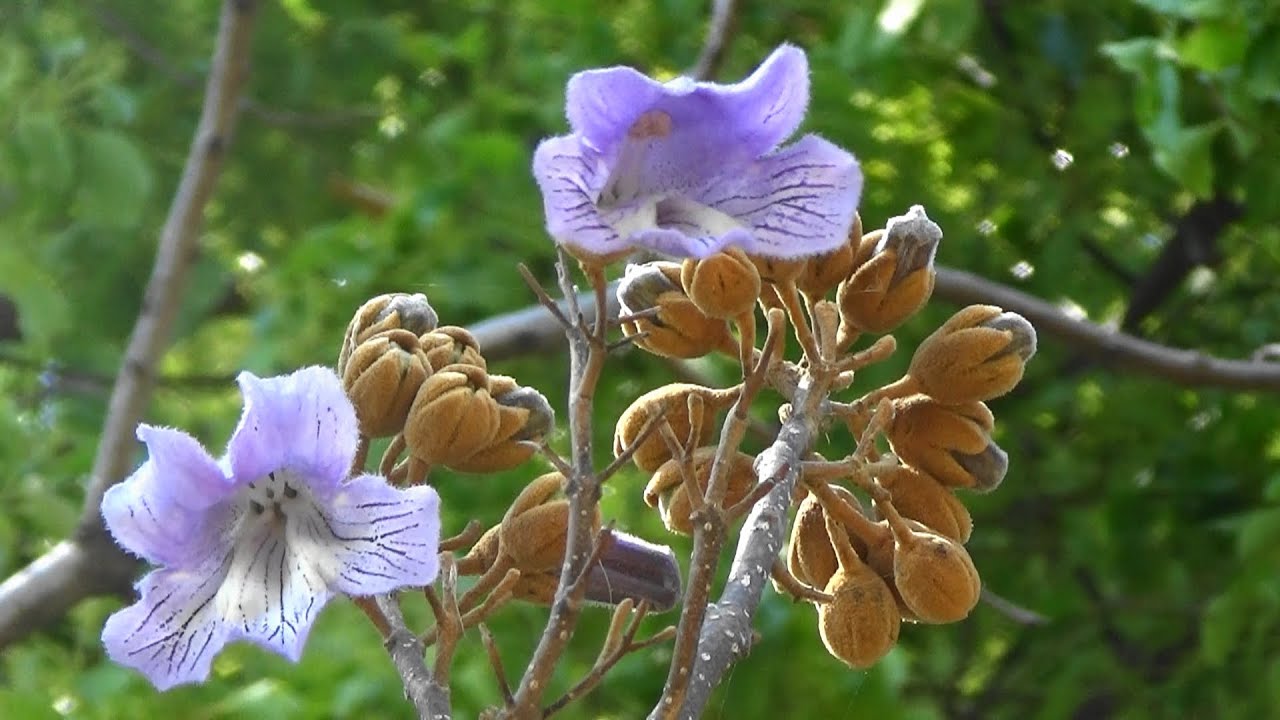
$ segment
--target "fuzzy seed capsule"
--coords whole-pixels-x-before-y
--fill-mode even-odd
[[[956,406],[943,405],[928,396],[916,395],[895,402],[895,413],[885,432],[895,453],[907,464],[934,478],[947,487],[961,487],[984,491],[994,489],[1003,478],[1007,465],[1007,457],[989,438],[995,419],[985,404],[977,401]]]
[[[344,388],[355,408],[361,434],[371,438],[392,436],[402,429],[411,406],[422,384],[432,373],[430,362],[419,346],[417,337],[407,330],[394,329],[375,334],[359,343],[349,355],[342,376]]]
[[[978,602],[981,590],[981,581],[969,555],[961,544],[932,532],[911,530],[904,533],[895,528],[896,546],[894,564],[894,583],[902,599],[921,621],[928,623],[948,623],[958,621],[966,617]]]
[[[434,367],[439,368],[449,365],[472,365],[484,370],[488,367],[481,353],[478,340],[464,328],[453,326],[442,326],[419,337],[424,351]]]
[[[699,310],[709,317],[725,320],[733,320],[753,311],[755,304],[761,293],[761,278],[755,267],[740,250],[733,248],[702,259],[686,259],[681,266],[681,283],[684,291]]]
[[[697,499],[688,496],[680,460],[676,458],[668,460],[656,471],[644,491],[644,501],[652,507],[657,506],[667,529],[680,534],[691,534],[693,530],[691,515],[696,503],[707,490],[717,447],[703,447],[695,451],[692,460],[695,485],[700,495]],[[757,482],[753,457],[736,450],[727,457],[728,463],[724,507],[729,507],[746,497]]]
[[[882,487],[891,494],[893,505],[904,517],[917,521],[939,534],[961,543],[968,542],[972,529],[972,518],[964,504],[946,487],[933,478],[907,466],[899,466],[879,471],[876,477]]]
[[[546,398],[532,388],[515,385],[514,380],[505,376],[490,376],[490,395],[497,407],[499,424],[491,443],[464,460],[454,462],[450,468],[462,472],[489,473],[513,468],[528,460],[536,450],[530,442],[540,441],[554,428],[554,412]]]
[[[417,459],[430,465],[439,464],[448,466],[462,462],[492,443],[501,423],[499,408],[489,394],[487,373],[480,367],[470,364],[455,364],[441,368],[422,384],[407,417],[403,433],[408,451]]]
[[[829,517],[827,523],[829,535],[838,559],[838,567],[826,585],[824,591],[833,596],[832,601],[818,606],[819,635],[829,653],[849,666],[860,669],[869,667],[886,655],[896,643],[900,632],[901,618],[893,593],[883,579],[857,556],[850,544],[845,529]]]
[[[858,266],[851,276],[840,285],[837,295],[842,320],[848,327],[845,332],[857,331],[882,334],[891,331],[918,311],[930,298],[935,280],[934,257],[942,235],[940,228],[928,218],[922,206],[912,206],[907,215],[891,218],[869,258]]]
[[[913,356],[908,373],[924,393],[945,404],[956,405],[999,397],[1013,389],[1021,379],[1027,362],[1036,351],[1036,334],[1032,325],[1019,315],[988,305],[972,305],[958,312],[921,343]]]
[[[393,293],[377,296],[367,301],[358,309],[347,327],[337,365],[338,376],[345,376],[346,366],[350,356],[356,347],[374,335],[394,329],[405,330],[416,336],[435,330],[439,318],[424,294]]]
[[[678,439],[683,443],[695,427],[698,431],[694,441],[699,446],[709,442],[717,430],[715,420],[716,413],[730,405],[738,395],[738,388],[714,389],[690,383],[672,383],[649,391],[632,402],[619,418],[615,428],[613,448],[615,457],[619,456],[636,442],[641,433],[653,418],[663,414]],[[637,467],[646,472],[653,473],[672,457],[670,450],[660,433],[654,432],[642,443],[632,456]],[[695,397],[694,402],[690,402],[691,395]]]
[[[804,294],[814,301],[824,297],[852,274],[856,267],[855,263],[858,248],[862,239],[862,225],[860,216],[856,214],[846,243],[831,253],[817,256],[807,259],[804,269],[796,279],[796,285]]]

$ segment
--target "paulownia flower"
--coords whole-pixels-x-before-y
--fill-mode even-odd
[[[860,194],[863,179],[854,156],[814,134],[783,147],[778,146],[796,131],[807,109],[809,90],[807,58],[800,48],[783,44],[746,80],[729,85],[694,81],[684,76],[662,84],[628,67],[617,67],[579,72],[567,84],[566,109],[572,134],[546,139],[536,151],[532,169],[543,194],[548,231],[560,244],[608,258],[638,244],[673,256],[706,257],[728,246],[739,246],[748,254],[776,258],[798,258],[832,251],[846,241]]]
[[[357,418],[337,376],[326,368],[312,367],[281,377],[262,379],[243,372],[238,379],[245,399],[244,412],[221,461],[214,460],[194,438],[179,430],[141,425],[137,435],[147,446],[149,458],[130,478],[108,490],[101,507],[107,526],[120,546],[160,567],[138,581],[139,601],[109,617],[103,631],[103,643],[112,660],[141,671],[161,690],[207,678],[213,657],[231,640],[247,639],[297,661],[315,616],[335,593],[364,596],[430,583],[438,573],[439,499],[432,487],[393,488],[381,477],[368,474],[346,480],[357,444]]]

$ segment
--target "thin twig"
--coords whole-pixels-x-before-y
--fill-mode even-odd
[[[689,75],[698,80],[713,80],[719,68],[736,29],[736,20],[737,0],[714,0],[711,16],[706,36],[698,58]]]
[[[488,657],[505,706],[510,706],[514,700],[511,689],[494,636],[486,624],[480,623],[479,628],[480,636]]]
[[[1050,619],[1039,613],[1019,605],[1007,599],[984,587],[981,591],[980,600],[985,603],[1004,616],[1018,624],[1032,626],[1049,624]]]
[[[115,382],[92,469],[84,509],[74,535],[0,585],[0,647],[4,647],[45,624],[58,619],[83,598],[102,593],[127,594],[137,564],[112,541],[101,519],[100,505],[106,489],[126,476],[136,450],[135,429],[148,407],[156,382],[156,367],[169,344],[201,230],[205,207],[214,191],[228,149],[248,71],[251,39],[258,3],[254,0],[226,0],[222,5],[217,36],[201,114],[178,185],[160,235],[151,276]]]

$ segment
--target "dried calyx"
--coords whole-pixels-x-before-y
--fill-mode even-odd
[[[926,395],[915,395],[895,402],[895,415],[886,428],[886,434],[895,453],[907,464],[923,472],[948,487],[961,487],[988,493],[1000,484],[1007,469],[1007,455],[990,438],[995,418],[984,403],[972,402],[955,406],[944,405]]]
[[[1026,362],[1035,354],[1037,341],[1035,329],[1021,316],[990,305],[972,305],[958,312],[921,343],[914,355],[908,371],[908,378],[918,390],[945,404],[955,405],[991,399],[1006,394],[1021,380]]]
[[[891,331],[922,308],[931,295],[935,280],[934,256],[942,236],[941,229],[927,217],[922,206],[912,206],[908,214],[890,219],[883,233],[871,233],[863,238],[857,256],[867,256],[848,279],[840,285],[837,295],[843,326],[841,332],[844,336],[855,335],[860,332],[883,333]]]
[[[632,457],[637,467],[646,472],[654,472],[672,457],[671,450],[660,432],[652,432],[643,442],[638,441],[641,435],[652,422],[667,422],[680,443],[687,443],[692,439],[693,445],[685,445],[686,450],[701,446],[710,441],[717,429],[716,414],[731,404],[739,396],[739,387],[716,389],[688,383],[672,383],[652,390],[639,397],[621,414],[615,428],[613,448],[615,456],[621,456],[625,450],[640,442]]]
[[[402,429],[411,406],[422,384],[432,373],[432,365],[419,345],[418,337],[405,329],[391,329],[378,332],[357,344],[342,364],[342,379],[345,391],[355,407],[360,430],[363,435],[371,438],[392,436]]]
[[[378,296],[367,301],[359,308],[348,325],[338,360],[338,375],[343,376],[348,359],[357,346],[374,335],[389,330],[405,330],[416,336],[432,331],[438,326],[438,317],[424,294],[392,293]]]
[[[659,261],[636,265],[629,265],[617,291],[623,315],[632,317],[622,323],[622,330],[638,347],[660,356],[686,359],[700,357],[716,351],[736,353],[736,344],[725,320],[708,316],[698,308],[681,287],[679,264]]]
[[[693,510],[700,505],[708,486],[718,447],[702,447],[694,451],[686,469],[682,458],[670,458],[655,472],[644,490],[645,503],[658,508],[665,526],[674,533],[691,534],[693,530]],[[726,490],[723,505],[728,508],[746,497],[756,485],[757,477],[753,467],[754,457],[739,451],[734,451],[725,455]],[[698,498],[690,498],[685,480],[686,471],[692,472],[692,479],[698,493]]]

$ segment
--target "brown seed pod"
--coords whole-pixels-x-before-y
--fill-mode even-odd
[[[716,431],[715,417],[717,412],[729,406],[738,396],[739,388],[715,389],[688,383],[673,383],[652,390],[637,398],[620,416],[615,428],[613,449],[616,458],[634,443],[653,418],[665,412],[665,418],[680,442],[686,441],[695,427],[699,430],[693,441],[699,446],[710,441]],[[633,455],[633,461],[643,471],[653,473],[672,457],[670,450],[660,433],[652,433],[639,447]],[[691,395],[696,398],[691,405]]]
[[[812,302],[824,297],[841,282],[850,276],[854,270],[857,251],[862,239],[862,225],[860,216],[855,214],[853,225],[851,226],[847,242],[833,252],[813,257],[806,260],[804,269],[796,279],[796,285]]]
[[[513,468],[528,460],[537,449],[529,441],[540,441],[554,428],[554,412],[546,398],[532,388],[515,385],[514,380],[504,376],[490,376],[490,394],[498,409],[499,425],[490,444],[464,460],[455,462],[449,467],[460,472],[490,473]]]
[[[895,550],[894,535],[887,521],[874,521],[868,518],[860,506],[846,501],[837,507],[835,512],[827,511],[828,517],[834,517],[845,529],[858,556],[885,581],[894,597],[901,620],[916,621],[915,614],[898,594],[896,587],[892,584]],[[908,527],[925,530],[923,525],[907,520]],[[837,490],[838,486],[830,486],[830,490]]]
[[[917,312],[929,299],[935,282],[934,256],[942,234],[937,225],[928,219],[921,206],[913,206],[906,215],[890,219],[870,258],[860,264],[850,277],[840,284],[837,296],[846,333],[854,332],[888,333]]]
[[[695,505],[694,499],[688,496],[679,459],[673,458],[664,463],[654,474],[644,491],[644,501],[652,507],[657,507],[667,528],[671,531],[682,534],[692,534],[691,514]],[[729,463],[724,506],[728,507],[745,498],[758,481],[753,467],[754,457],[736,450],[726,458]],[[695,485],[700,493],[706,493],[717,448],[713,446],[695,449],[692,461]]]
[[[367,301],[357,310],[346,330],[337,365],[337,374],[345,376],[346,366],[350,356],[357,346],[376,334],[395,329],[406,330],[417,336],[435,329],[438,323],[438,316],[423,294],[392,293],[377,296]]]
[[[685,259],[681,268],[681,282],[683,289],[692,302],[708,317],[726,320],[733,320],[751,312],[761,292],[761,278],[755,267],[739,249],[733,248],[702,259]]]
[[[500,425],[500,413],[497,405],[489,394],[487,373],[480,367],[470,364],[455,364],[441,368],[423,383],[407,416],[403,433],[408,451],[412,456],[429,465],[442,464],[447,466],[464,461],[491,443]]]
[[[896,643],[899,635],[901,619],[893,594],[883,579],[859,558],[850,544],[844,527],[830,517],[826,526],[838,559],[838,566],[825,587],[825,592],[833,596],[832,601],[818,606],[819,632],[824,645],[831,655],[854,668],[868,668],[889,652]]]
[[[424,334],[419,338],[423,349],[434,368],[440,368],[452,364],[476,366],[483,370],[487,368],[487,364],[480,351],[479,343],[473,335],[464,328],[453,326],[443,326]]]
[[[392,436],[403,428],[407,414],[422,384],[433,371],[430,362],[419,346],[417,337],[412,332],[401,329],[392,329],[375,334],[360,342],[349,355],[342,378],[344,387],[355,408],[361,434],[371,438]]]
[[[914,529],[908,526],[890,505],[884,509],[895,536],[895,548],[893,581],[902,599],[921,621],[929,623],[948,623],[964,619],[978,602],[981,590],[980,577],[968,553],[961,544],[933,532]]]
[[[969,539],[972,529],[972,519],[967,509],[951,491],[936,480],[908,466],[898,466],[878,471],[876,477],[882,487],[891,494],[893,506],[905,517],[917,521],[935,532],[963,544]]]
[[[987,406],[979,401],[955,406],[944,405],[925,395],[917,395],[895,401],[895,413],[885,432],[894,451],[906,464],[916,468],[948,487],[961,487],[986,492],[998,487],[1007,469],[1007,456],[989,437],[995,419]]]
[[[914,354],[908,372],[921,391],[944,404],[955,405],[991,399],[1007,393],[1020,381],[1027,361],[1034,355],[1036,348],[1036,334],[1032,325],[1019,315],[988,305],[972,305],[958,312],[921,343]]]

